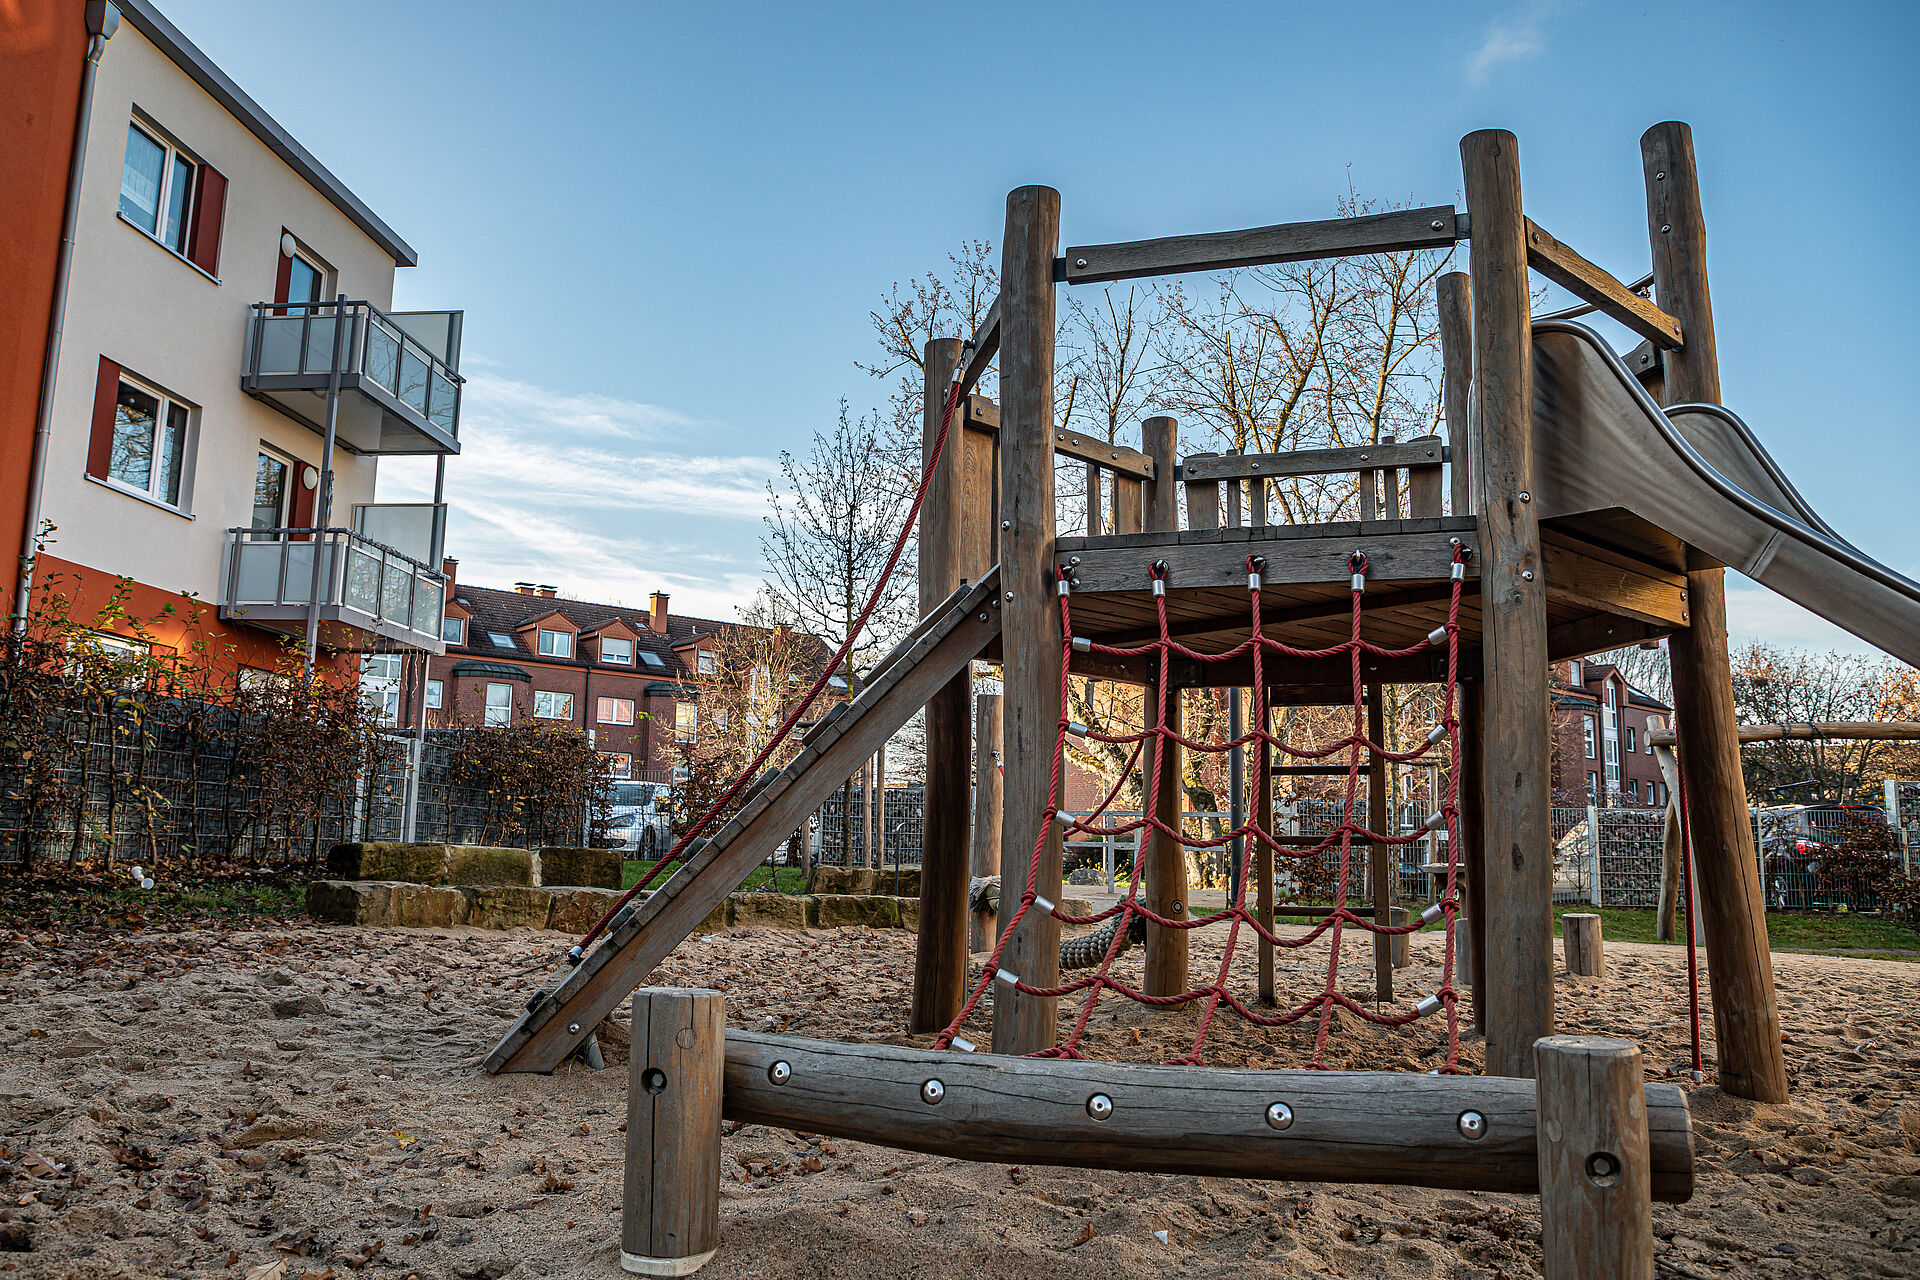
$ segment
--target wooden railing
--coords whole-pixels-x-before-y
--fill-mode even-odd
[[[1362,522],[1442,515],[1443,467],[1450,459],[1449,449],[1439,436],[1428,435],[1401,443],[1388,436],[1376,445],[1267,454],[1195,454],[1186,456],[1182,468],[1190,529],[1269,525],[1269,491],[1271,483],[1310,476],[1355,474]]]

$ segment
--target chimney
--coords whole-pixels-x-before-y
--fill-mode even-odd
[[[668,633],[668,620],[669,598],[668,593],[657,591],[650,595],[650,608],[649,625],[651,630],[658,634],[664,635]]]
[[[455,594],[457,575],[458,559],[443,557],[441,571],[446,579],[446,598],[452,598]]]
[[[540,584],[537,589],[537,593],[540,597],[547,598],[555,598],[557,591],[557,586],[550,584]]]
[[[535,586],[532,582],[524,581],[519,581],[514,584],[514,591],[519,594],[528,595],[534,594]]]

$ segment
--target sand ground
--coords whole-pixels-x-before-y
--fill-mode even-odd
[[[97,935],[13,934],[0,962],[0,1275],[26,1277],[458,1277],[617,1276],[625,1070],[616,1045],[613,1070],[489,1078],[476,1065],[567,943],[557,934],[276,928],[140,933],[102,945]],[[723,1246],[703,1277],[979,1277],[1239,1276],[1527,1277],[1539,1272],[1537,1200],[1502,1195],[977,1165],[747,1126],[724,1137]],[[1768,1108],[1692,1087],[1700,1186],[1691,1204],[1654,1207],[1661,1276],[1920,1276],[1920,965],[1830,957],[1776,955],[1795,1101]],[[656,982],[722,988],[733,1026],[836,1038],[903,1041],[912,938],[897,930],[746,932],[692,938],[668,960]],[[1687,1080],[1687,1003],[1680,950],[1609,943],[1606,981],[1559,981],[1562,1029],[1625,1036],[1646,1046],[1649,1075]],[[1091,1055],[1157,1061],[1185,1052],[1192,1015],[1151,1013],[1108,998],[1090,1026]],[[1412,1070],[1439,1065],[1445,1033],[1433,1019],[1394,1033],[1346,1019],[1334,1031],[1329,1065]],[[1310,1027],[1261,1032],[1225,1015],[1207,1040],[1210,1065],[1300,1066],[1309,1055]],[[1327,952],[1282,953],[1282,999],[1318,989]],[[1438,940],[1421,937],[1402,976],[1403,1006],[1435,983]],[[1369,984],[1364,942],[1346,950],[1343,974],[1357,997]],[[1219,957],[1210,936],[1195,951],[1196,974]]]

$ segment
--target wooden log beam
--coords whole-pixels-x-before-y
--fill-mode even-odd
[[[1881,722],[1815,722],[1780,724],[1742,725],[1737,727],[1737,738],[1740,744],[1792,740],[1907,741],[1920,740],[1920,722],[1904,721]],[[1655,748],[1676,746],[1678,736],[1672,728],[1649,731],[1648,739]]]
[[[1473,450],[1473,426],[1469,420],[1473,352],[1470,277],[1462,271],[1444,274],[1437,283],[1437,308],[1443,359],[1443,400],[1449,440],[1449,472],[1451,513],[1459,517],[1474,511]]]
[[[1264,841],[1256,840],[1253,845],[1252,868],[1256,918],[1265,929],[1272,931],[1275,917],[1275,872],[1273,851]],[[1264,736],[1257,745],[1254,820],[1258,829],[1271,835],[1274,831],[1274,749]],[[1275,945],[1264,936],[1257,936],[1257,999],[1269,1008],[1277,1005]],[[1270,734],[1274,728],[1270,692],[1267,700],[1255,708],[1262,732]]]
[[[1533,379],[1530,307],[1517,140],[1504,130],[1481,130],[1461,140],[1465,192],[1474,230],[1471,266],[1479,424],[1483,697],[1483,752],[1496,765],[1483,773],[1486,952],[1481,970],[1487,1037],[1486,1069],[1490,1074],[1524,1076],[1532,1074],[1534,1042],[1554,1031],[1551,930],[1552,844],[1549,823],[1550,760],[1547,619],[1537,510],[1531,500]]]
[[[1371,916],[1376,926],[1390,926],[1396,876],[1393,867],[1395,846],[1380,841],[1369,844],[1369,891],[1372,902]],[[1365,765],[1368,787],[1368,827],[1383,834],[1389,830],[1388,764],[1384,756],[1369,751]],[[1393,1002],[1393,936],[1376,931],[1372,934],[1377,1000],[1384,1004]],[[1384,687],[1376,682],[1365,685],[1367,738],[1375,744],[1385,746]]]
[[[1632,290],[1609,273],[1589,261],[1530,220],[1526,221],[1528,262],[1532,269],[1579,297],[1649,341],[1667,350],[1684,346],[1681,322]]]
[[[1073,285],[1151,276],[1238,268],[1312,259],[1450,247],[1465,235],[1459,218],[1451,204],[1337,219],[1289,223],[1242,230],[1067,248],[1055,278]]]
[[[1550,626],[1548,633],[1548,659],[1552,662],[1584,657],[1680,633],[1686,628],[1656,626],[1640,620],[1606,613],[1597,613]]]
[[[1142,869],[1142,898],[1147,908],[1164,917],[1183,920],[1188,914],[1187,858],[1179,839],[1156,827],[1146,830]],[[1143,422],[1143,450],[1157,461],[1156,476],[1145,487],[1147,536],[1177,531],[1179,519],[1174,461],[1178,456],[1177,422],[1161,415]],[[1155,819],[1176,833],[1181,830],[1185,805],[1181,746],[1167,737],[1155,737],[1144,753],[1146,772],[1143,793]],[[1189,932],[1147,923],[1142,987],[1148,995],[1163,996],[1183,993],[1189,985]],[[1147,723],[1181,733],[1181,687],[1163,688],[1154,682],[1145,689]]]
[[[1456,921],[1456,951],[1460,975],[1472,990],[1472,1025],[1484,1034],[1486,1017],[1481,976],[1484,972],[1486,947],[1484,886],[1488,872],[1484,835],[1484,697],[1481,682],[1462,683],[1459,692],[1459,746],[1456,831],[1462,845],[1458,859],[1464,879],[1461,895],[1466,920],[1463,926]]]
[[[1364,473],[1403,468],[1440,466],[1450,459],[1449,448],[1435,435],[1401,443],[1388,442],[1375,445],[1305,450],[1274,454],[1247,454],[1237,453],[1188,455],[1181,463],[1182,474],[1187,482],[1306,476],[1352,472]]]
[[[1632,619],[1670,630],[1689,625],[1686,575],[1635,562],[1629,558],[1561,536],[1543,533],[1542,559],[1550,602]]]
[[[1001,874],[1000,838],[1002,819],[1002,773],[1001,769],[1003,721],[1001,694],[982,694],[977,697],[974,726],[974,782],[970,850],[970,877],[985,878]],[[998,939],[997,912],[990,909],[972,913],[970,950],[989,951]]]
[[[1001,297],[997,296],[972,335],[963,345],[960,369],[961,395],[967,397],[998,352],[1001,344]]]
[[[1494,1077],[1432,1076],[1417,1073],[1229,1070],[968,1054],[887,1045],[851,1044],[745,1031],[728,1032],[724,1114],[734,1121],[803,1130],[960,1159],[1196,1175],[1409,1185],[1528,1194],[1539,1190],[1537,1103],[1533,1083]],[[1644,1134],[1650,1150],[1653,1194],[1663,1202],[1682,1203],[1692,1194],[1694,1174],[1687,1105],[1677,1085],[1644,1085]],[[1466,1137],[1460,1120],[1469,1110],[1481,1116],[1480,1137]],[[1087,1106],[1096,1093],[1112,1103],[1105,1119],[1095,1119]]]
[[[1098,465],[1135,481],[1153,478],[1154,461],[1142,452],[1121,444],[1102,441],[1082,433],[1056,430],[1054,434],[1054,452]],[[983,431],[999,431],[1000,408],[993,400],[971,393],[965,400],[967,425]]]
[[[659,1276],[688,1276],[710,1259],[718,1247],[725,1014],[723,995],[711,989],[646,988],[634,993],[622,1211],[621,1264],[628,1273]]]
[[[1467,578],[1479,577],[1473,518],[1439,517],[1419,520],[1385,521],[1366,526],[1350,522],[1312,526],[1269,526],[1259,529],[1191,530],[1170,535],[1150,531],[1125,538],[1061,539],[1055,562],[1073,572],[1075,594],[1150,591],[1150,566],[1160,560],[1168,566],[1168,590],[1247,586],[1246,556],[1263,557],[1262,582],[1271,585],[1320,584],[1345,580],[1349,555],[1357,548],[1368,555],[1368,586],[1405,581],[1449,581],[1456,538],[1468,546]]]
[[[1028,185],[1008,194],[1002,252],[1001,345],[1001,577],[1003,595],[1004,797],[1001,846],[1019,890],[1024,890],[1032,851],[1039,850],[1035,881],[1045,892],[1062,881],[1062,833],[1049,812],[1050,782],[1058,763],[1062,675],[1062,627],[1054,576],[1055,496],[1052,438],[1054,419],[1055,297],[1051,266],[1058,242],[1060,196],[1051,188]],[[1029,995],[997,983],[994,1006],[993,1047],[996,1052],[1026,1054],[1052,1047],[1056,1037],[1056,999]],[[1057,985],[1060,922],[1049,913],[1029,910],[1008,940],[1001,966],[1037,987]]]
[[[1650,1114],[1640,1047],[1624,1040],[1568,1036],[1545,1038],[1537,1045],[1538,1119],[1546,1140],[1537,1145],[1541,1202],[1543,1270],[1546,1280],[1655,1280],[1652,1202],[1660,1198]]]
[[[1685,763],[1694,864],[1707,951],[1720,1085],[1734,1095],[1766,1102],[1786,1102],[1788,1089],[1762,894],[1740,763],[1727,636],[1724,570],[1713,567],[1688,574],[1692,624],[1669,642],[1675,717]],[[1684,325],[1687,345],[1664,356],[1663,403],[1722,402],[1706,260],[1706,238],[1691,133],[1685,124],[1669,122],[1655,125],[1642,136],[1641,147],[1655,282],[1660,302]]]
[[[929,700],[925,709],[925,812],[914,971],[909,1026],[914,1033],[937,1031],[953,1020],[964,1002],[967,973],[969,855],[967,818],[970,806],[972,681],[970,662]],[[922,618],[935,616],[964,575],[966,457],[964,428],[950,431],[921,510],[918,547],[919,600]],[[923,466],[929,460],[940,429],[951,379],[962,352],[958,339],[937,339],[926,343],[923,361]],[[884,782],[882,778],[880,823],[884,829]]]

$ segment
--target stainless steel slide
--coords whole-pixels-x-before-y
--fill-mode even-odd
[[[1580,323],[1540,320],[1533,327],[1535,498],[1542,519],[1623,510],[1677,538],[1699,556],[1732,567],[1904,662],[1920,666],[1920,585],[1855,549],[1814,513],[1739,418],[1719,405],[1691,404],[1661,409],[1599,335]]]

